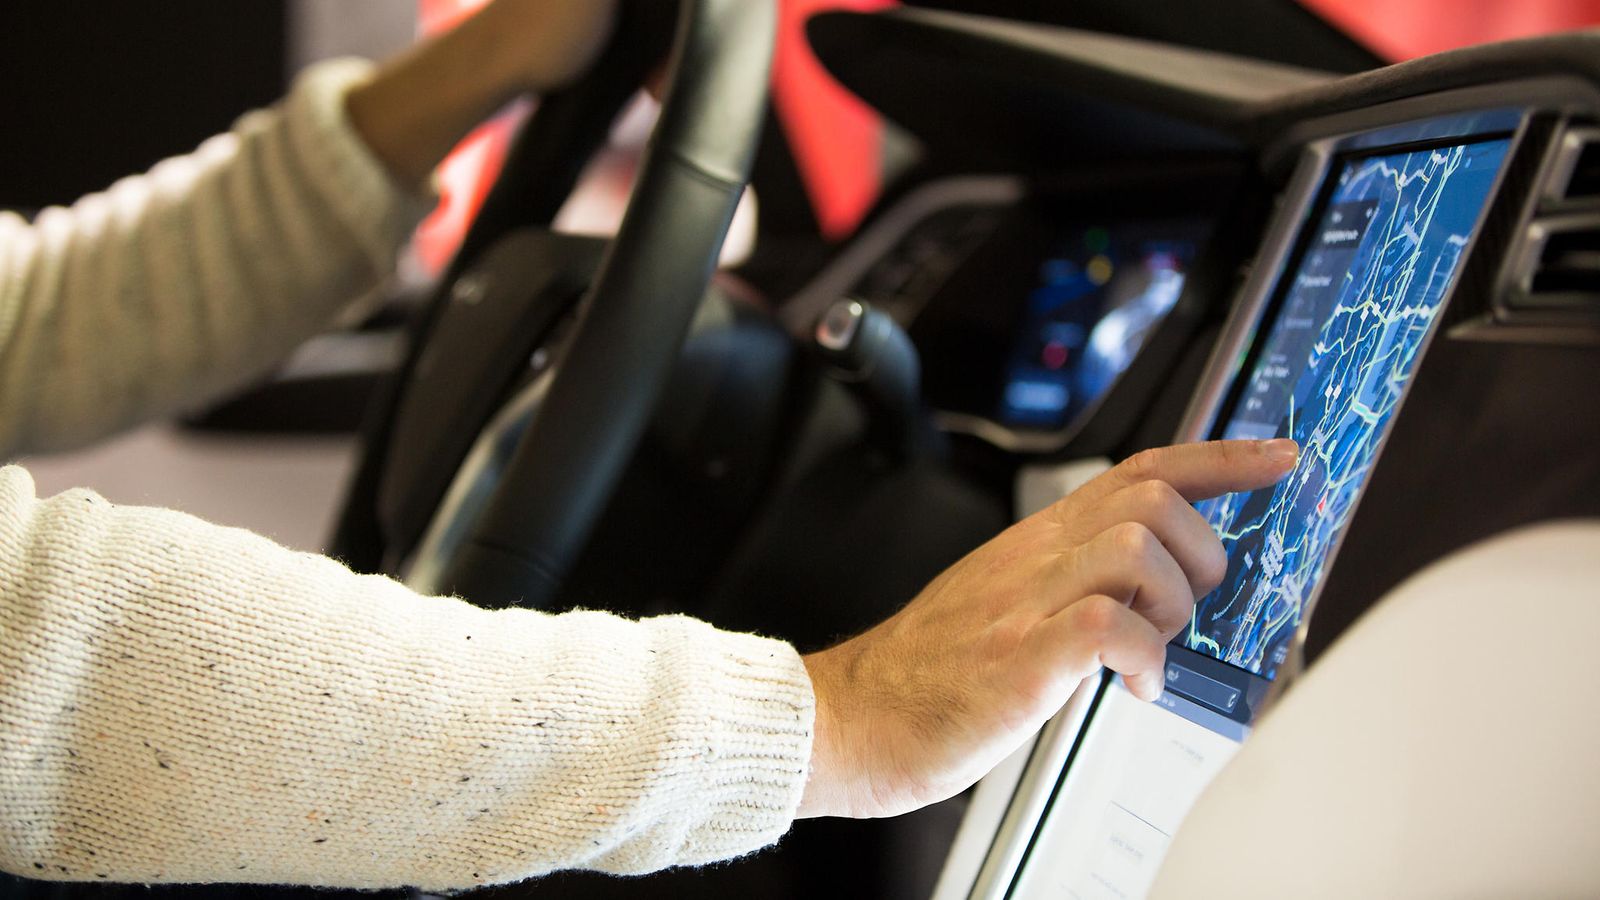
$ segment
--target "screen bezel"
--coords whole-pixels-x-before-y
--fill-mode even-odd
[[[1205,440],[1221,433],[1243,390],[1289,287],[1290,270],[1301,258],[1336,187],[1335,169],[1350,159],[1508,138],[1510,145],[1462,258],[1464,263],[1478,249],[1484,219],[1504,187],[1505,176],[1523,145],[1532,108],[1499,106],[1417,119],[1403,124],[1353,131],[1304,143],[1299,162],[1284,193],[1285,203],[1264,239],[1259,258],[1206,368],[1207,373],[1189,406],[1177,436],[1178,443]],[[985,874],[990,876],[988,896],[1012,898],[1035,848],[1041,829],[1054,808],[1084,737],[1092,726],[1105,686],[1097,680],[1087,714],[1079,718],[1066,761],[1055,775],[1048,799],[1029,822],[1018,821],[1008,814],[990,852],[1004,850],[1008,829],[1010,840],[1023,845],[1006,852],[1016,863],[1005,873],[985,867],[974,888],[983,888]],[[1321,589],[1320,582],[1307,598],[1286,659],[1275,681],[1229,666],[1268,687],[1260,709],[1253,711],[1252,719],[1271,706],[1302,669],[1306,630]],[[1448,308],[1459,286],[1459,270],[1441,300],[1440,314]],[[1419,367],[1440,330],[1437,326],[1419,349]],[[1065,736],[1047,727],[1040,743],[1062,743]],[[1333,565],[1345,536],[1342,532],[1329,550],[1328,567]],[[1372,467],[1380,463],[1387,435],[1373,456]],[[1397,403],[1396,416],[1407,397],[1403,394]],[[1361,502],[1359,495],[1352,506],[1352,517]],[[1030,760],[1024,783],[1035,768]]]

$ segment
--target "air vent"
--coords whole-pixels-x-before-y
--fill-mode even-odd
[[[1574,199],[1600,197],[1600,141],[1585,143],[1579,151],[1563,199]]]
[[[1577,292],[1600,294],[1600,230],[1576,230],[1555,233],[1548,236],[1531,284],[1531,292],[1536,294]]]
[[[1545,201],[1553,203],[1592,201],[1600,200],[1600,128],[1592,127],[1571,128],[1562,137],[1545,194]]]
[[[1510,301],[1515,309],[1576,313],[1588,316],[1600,316],[1600,214],[1543,219],[1530,226],[1526,269],[1521,288]]]

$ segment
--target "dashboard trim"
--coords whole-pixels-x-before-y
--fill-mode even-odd
[[[792,334],[809,338],[818,320],[837,300],[847,299],[856,284],[916,226],[935,213],[959,207],[1004,207],[1021,201],[1026,196],[1026,183],[1021,177],[1005,175],[977,175],[941,179],[922,186],[909,193],[875,221],[835,260],[785,303],[780,313],[781,321]]]
[[[1084,680],[1062,711],[1046,725],[1022,771],[994,840],[968,896],[970,900],[1002,900],[1009,889],[1030,847],[1033,835],[1056,795],[1056,781],[1063,775],[1084,734],[1085,726],[1107,682],[1102,674]]]
[[[1202,440],[1210,431],[1223,399],[1237,377],[1240,354],[1253,340],[1266,304],[1278,289],[1288,257],[1292,254],[1300,233],[1299,222],[1316,198],[1327,170],[1332,151],[1310,147],[1284,191],[1266,228],[1261,251],[1251,265],[1231,313],[1204,369],[1198,387],[1187,408],[1176,435],[1176,441],[1180,443]]]
[[[1081,412],[1065,427],[1052,431],[1032,431],[1012,429],[985,417],[964,413],[940,410],[933,413],[935,425],[944,432],[975,437],[1003,450],[1016,453],[1048,453],[1061,450],[1082,432],[1095,413],[1104,403],[1109,394],[1103,394]]]

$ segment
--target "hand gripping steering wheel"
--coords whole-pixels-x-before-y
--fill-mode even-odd
[[[503,171],[417,329],[412,353],[368,422],[362,460],[331,549],[359,571],[397,571],[410,559],[418,589],[453,593],[485,606],[550,604],[631,458],[710,279],[748,175],[763,123],[776,20],[774,0],[636,0],[622,3],[617,31],[591,74],[566,91],[546,97],[513,146]],[[588,158],[603,144],[613,119],[659,59],[668,33],[674,33],[663,105],[619,231],[608,243],[556,234],[547,229]]]

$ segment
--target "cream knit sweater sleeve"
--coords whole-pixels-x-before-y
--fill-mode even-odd
[[[452,890],[577,866],[627,874],[729,858],[771,843],[790,826],[808,770],[814,702],[803,664],[791,646],[675,617],[635,622],[597,613],[487,612],[450,599],[419,597],[396,583],[170,511],[117,507],[85,491],[40,500],[23,469],[0,468],[0,869],[41,879],[161,882],[257,882]],[[181,407],[251,376],[389,270],[394,248],[416,216],[342,118],[342,92],[363,70],[343,63],[315,70],[279,109],[246,116],[229,136],[33,223],[0,216],[0,446],[77,444],[128,422]]]
[[[66,208],[45,209],[32,224],[13,214],[0,213],[0,457],[79,445],[139,421],[186,409],[260,375],[298,343],[326,326],[353,300],[372,290],[394,266],[396,251],[423,211],[421,201],[397,189],[344,117],[343,96],[371,67],[358,60],[341,60],[310,69],[280,107],[248,114],[227,134]]]
[[[294,553],[247,532],[217,527],[171,511],[117,507],[83,490],[40,501],[21,468],[0,471],[0,869],[43,878],[163,882],[228,881],[456,889],[576,866],[628,874],[728,858],[769,844],[786,830],[798,805],[809,757],[814,702],[803,666],[790,646],[676,617],[633,622],[594,612],[551,616],[523,610],[485,611],[455,600],[419,597],[388,578],[356,575],[327,558]]]

